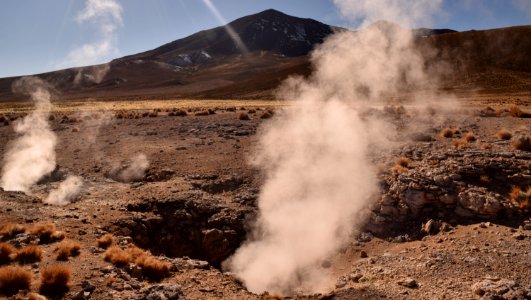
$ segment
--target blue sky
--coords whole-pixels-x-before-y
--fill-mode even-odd
[[[120,19],[109,15],[99,18],[80,20],[80,15],[86,4],[85,0],[2,0],[0,6],[0,77],[33,74],[72,66],[106,62],[115,58],[151,49],[173,40],[181,38],[201,30],[219,26],[220,22],[201,0],[116,0],[122,7]],[[458,30],[483,29],[531,24],[531,0],[444,0],[442,11],[438,13],[430,26],[436,28],[450,28]],[[331,0],[210,0],[225,20],[230,21],[242,16],[273,8],[295,16],[312,18],[332,25],[347,26]],[[92,53],[92,58],[84,60],[75,55],[76,50],[91,51],[82,46],[103,41],[110,42],[109,48],[99,48],[102,52]],[[101,25],[106,22],[114,27],[109,31],[103,31]]]

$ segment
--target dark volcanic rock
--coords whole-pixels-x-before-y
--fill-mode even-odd
[[[436,222],[440,225],[450,221],[467,223],[477,220],[491,220],[504,219],[509,220],[518,216],[523,217],[528,213],[510,199],[509,194],[513,186],[526,187],[531,185],[531,155],[524,153],[508,153],[501,151],[481,151],[469,149],[460,149],[438,152],[428,145],[404,150],[404,154],[410,153],[416,156],[415,167],[399,172],[389,172],[381,175],[382,196],[373,210],[373,214],[366,229],[378,233],[383,227],[387,230],[394,226],[381,226],[395,224],[397,228],[407,228],[403,224],[414,222],[419,223],[426,222],[430,219],[441,220]],[[433,221],[424,224],[425,233],[435,233],[442,229],[437,226],[433,226]],[[408,228],[421,228],[415,225]]]
[[[250,210],[230,208],[224,202],[220,202],[215,199],[204,199],[201,195],[191,194],[183,197],[157,200],[146,200],[141,202],[129,204],[127,208],[130,212],[135,212],[134,217],[115,221],[116,231],[126,229],[125,232],[130,232],[134,240],[138,245],[149,249],[155,253],[163,253],[169,256],[176,257],[186,256],[206,260],[216,267],[236,250],[245,237],[245,230],[244,226],[247,214],[251,213]]]

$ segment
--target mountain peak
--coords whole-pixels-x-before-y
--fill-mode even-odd
[[[263,11],[256,14],[257,15],[276,15],[289,16],[282,12],[271,8],[272,9],[267,9]]]
[[[182,67],[206,63],[225,56],[242,54],[240,42],[244,44],[246,51],[251,52],[266,51],[273,54],[291,57],[302,56],[308,54],[316,44],[322,43],[326,37],[334,32],[334,28],[312,19],[294,17],[273,9],[268,9],[258,13],[237,19],[229,23],[231,32],[229,33],[226,26],[222,26],[200,32],[182,39],[174,41],[155,49],[129,57],[127,59],[143,59],[154,60],[176,66]],[[234,36],[235,34],[240,41],[235,41]]]

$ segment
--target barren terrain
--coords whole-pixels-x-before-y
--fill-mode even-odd
[[[33,282],[29,289],[9,297],[26,300],[30,292],[39,292],[39,281],[44,267],[58,263],[70,266],[73,273],[67,291],[52,296],[79,299],[269,299],[282,295],[256,295],[248,292],[232,274],[222,272],[221,263],[235,251],[243,240],[257,210],[257,200],[263,180],[262,175],[250,162],[263,127],[273,118],[282,117],[282,111],[290,108],[289,103],[277,101],[182,101],[109,102],[79,102],[57,103],[50,124],[58,138],[56,171],[37,185],[30,196],[21,193],[0,191],[0,234],[3,241],[18,248],[35,243],[42,249],[42,260],[22,266],[31,271]],[[523,111],[529,111],[529,95],[500,97],[495,95],[459,100],[463,105],[455,111],[433,109],[431,118],[442,120],[434,127],[408,128],[408,120],[414,112],[415,107],[388,107],[371,112],[390,119],[402,132],[396,140],[398,145],[390,156],[374,152],[372,159],[379,168],[380,191],[362,219],[362,230],[353,233],[351,240],[335,258],[322,262],[323,272],[329,272],[334,289],[323,295],[294,294],[287,298],[324,299],[356,299],[379,298],[402,299],[471,299],[483,296],[489,299],[528,299],[531,295],[531,228],[527,188],[531,185],[531,152],[514,149],[517,139],[531,135],[531,119],[511,114],[511,105],[518,104]],[[123,266],[104,260],[105,249],[95,241],[108,233],[114,235],[114,243],[125,250],[130,245],[141,247],[169,267],[161,277],[152,277],[134,261]],[[79,200],[65,206],[45,205],[42,200],[67,174],[80,175],[85,183]],[[32,227],[42,223],[53,223],[58,231],[65,231],[66,239],[79,241],[80,254],[58,262],[54,250],[60,241],[45,241],[32,232]],[[0,153],[2,157],[15,135],[11,124],[30,106],[4,104],[0,109],[5,125],[0,127]],[[132,182],[122,182],[114,175],[117,168],[123,168],[138,153],[144,153],[151,163],[144,177]],[[26,231],[8,235],[5,224],[21,224]],[[503,127],[512,135],[507,140],[496,135]],[[106,122],[97,122],[106,114],[112,115]],[[516,186],[522,190],[519,197],[512,191]],[[444,128],[448,128],[453,132],[444,137]]]

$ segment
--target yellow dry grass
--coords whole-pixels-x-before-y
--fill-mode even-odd
[[[74,101],[67,101],[53,102],[54,106],[51,112],[67,112],[90,111],[109,111],[132,110],[153,110],[158,109],[162,110],[171,109],[186,109],[190,108],[195,109],[205,109],[217,107],[222,109],[230,107],[239,107],[243,106],[248,108],[263,107],[269,107],[290,106],[289,102],[281,100],[141,100],[93,101],[87,100],[81,101],[78,100]],[[9,113],[31,112],[35,106],[30,102],[19,103],[11,102],[0,103],[0,114]]]

